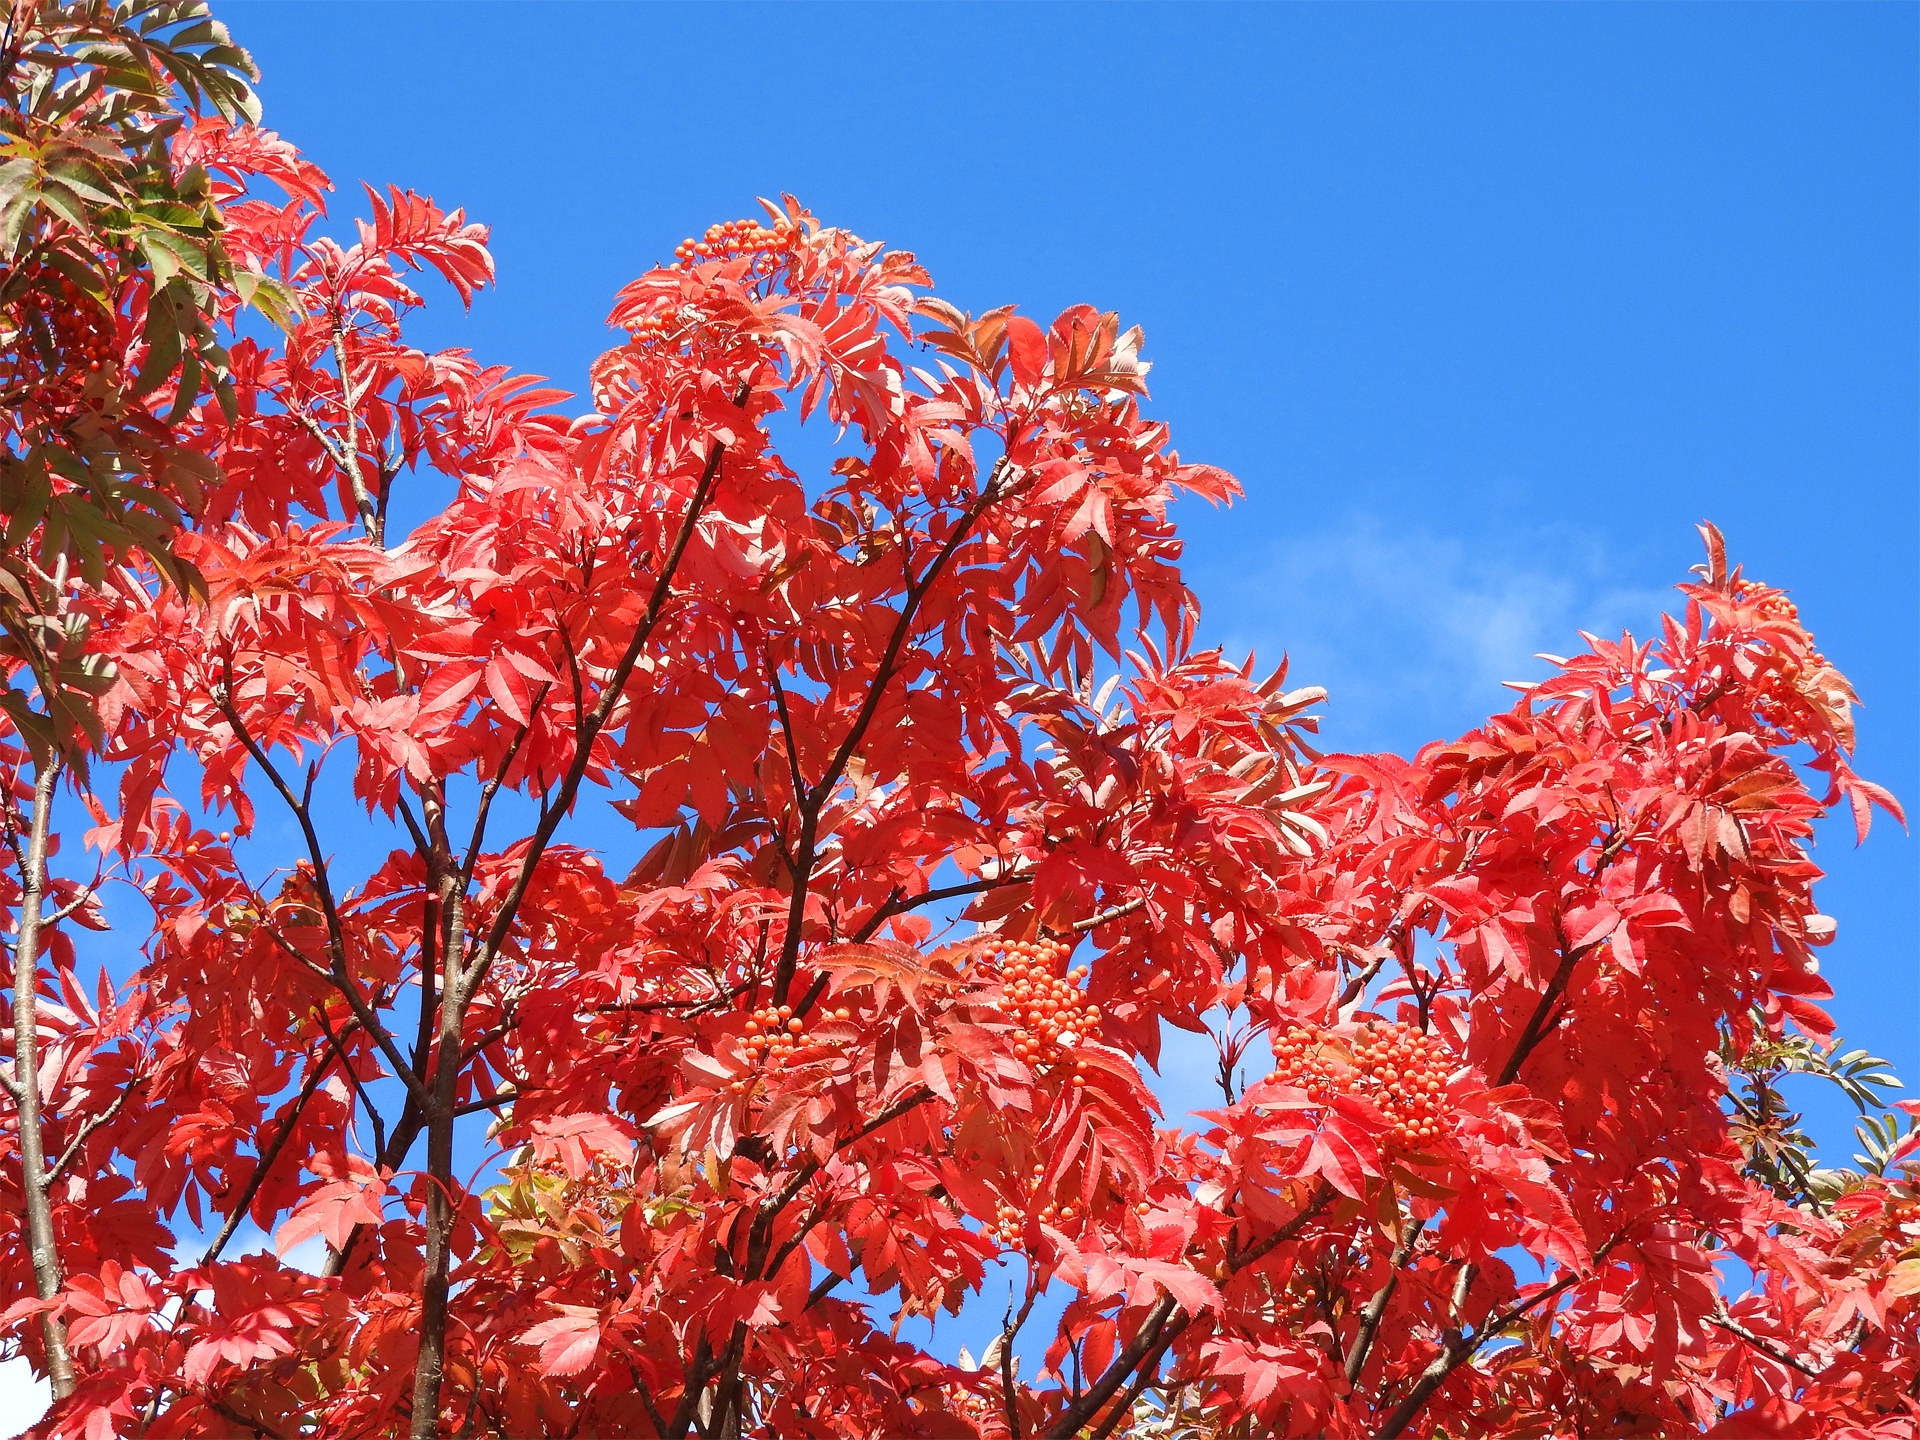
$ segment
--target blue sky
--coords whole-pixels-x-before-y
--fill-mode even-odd
[[[1184,506],[1190,573],[1215,640],[1293,659],[1297,678],[1333,692],[1327,733],[1340,747],[1406,750],[1466,728],[1512,699],[1498,682],[1540,673],[1535,651],[1567,652],[1577,630],[1646,632],[1699,551],[1694,522],[1715,519],[1753,575],[1791,588],[1828,653],[1861,690],[1861,769],[1916,802],[1916,564],[1916,10],[1897,6],[668,6],[241,3],[222,12],[262,66],[267,118],[350,189],[356,180],[409,185],[492,225],[501,281],[469,314],[440,303],[415,333],[578,386],[616,288],[712,221],[755,212],[752,197],[792,190],[829,222],[919,253],[945,296],[974,311],[1010,301],[1041,317],[1083,300],[1145,325],[1155,398],[1186,456],[1227,466],[1248,490],[1231,512]],[[1862,850],[1834,826],[1821,849],[1841,938],[1825,959],[1844,1033],[1920,1078],[1916,843],[1884,823]]]
[[[1693,523],[1715,519],[1752,575],[1791,588],[1825,649],[1862,692],[1861,770],[1918,802],[1916,384],[1916,8],[1909,6],[690,6],[233,3],[216,7],[262,65],[267,118],[348,187],[360,179],[413,187],[492,225],[502,282],[467,314],[440,303],[414,334],[578,387],[617,287],[712,221],[753,213],[752,197],[792,190],[829,222],[919,253],[946,297],[973,311],[1012,301],[1041,318],[1083,300],[1145,326],[1155,401],[1186,456],[1232,469],[1249,492],[1229,513],[1184,506],[1189,573],[1219,643],[1294,657],[1294,676],[1332,691],[1327,734],[1340,748],[1405,750],[1468,728],[1512,699],[1498,682],[1541,673],[1534,651],[1567,652],[1575,629],[1647,631],[1699,550]],[[1824,907],[1842,922],[1825,960],[1843,1032],[1920,1079],[1920,893],[1915,840],[1884,823],[1860,851],[1838,826],[1823,837]],[[1844,1139],[1844,1115],[1808,1096],[1819,1124]]]

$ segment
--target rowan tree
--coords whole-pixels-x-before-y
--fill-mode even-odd
[[[1885,1067],[1830,1045],[1811,827],[1832,806],[1898,808],[1851,767],[1850,693],[1784,595],[1727,565],[1721,540],[1650,639],[1596,640],[1472,734],[1405,758],[1321,753],[1312,717],[1324,694],[1201,644],[1168,506],[1183,493],[1229,502],[1233,477],[1181,459],[1147,405],[1141,333],[1086,305],[1047,321],[940,300],[915,259],[823,223],[792,198],[712,228],[619,292],[578,418],[536,379],[405,340],[430,271],[467,301],[494,276],[485,228],[404,189],[366,190],[365,217],[330,235],[326,177],[280,138],[172,92],[151,152],[213,212],[222,266],[190,298],[226,334],[216,370],[189,368],[144,318],[162,274],[137,262],[96,325],[103,374],[154,376],[141,411],[205,478],[148,530],[68,535],[57,518],[89,482],[53,463],[38,510],[8,490],[6,517],[36,613],[69,616],[58,673],[15,646],[6,751],[14,988],[0,1167],[0,1305],[10,1342],[55,1378],[46,1435],[877,1436],[1768,1434],[1911,1437],[1920,1407],[1920,1210],[1912,1127],[1875,1119],[1859,1172],[1818,1168],[1776,1081],[1823,1073],[1872,1109]],[[1219,1106],[1167,1125],[1148,1080],[1167,1027],[1215,1036]],[[898,1318],[996,1306],[1002,1268],[1021,1284],[987,1353],[950,1364],[899,1338]],[[138,964],[129,979],[83,976],[71,927],[103,925],[114,886],[139,897]],[[579,839],[610,804],[645,852],[623,876]],[[452,498],[403,536],[389,530],[390,500],[436,476]],[[57,345],[23,383],[66,395],[75,370]],[[1029,1325],[1044,1293],[1070,1297],[1050,1334]],[[230,1254],[244,1226],[272,1234],[276,1253]],[[327,1246],[317,1275],[283,1258],[314,1236]],[[15,399],[11,464],[36,444]]]

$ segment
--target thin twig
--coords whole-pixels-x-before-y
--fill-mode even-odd
[[[1759,1335],[1733,1319],[1723,1312],[1717,1315],[1707,1316],[1709,1322],[1741,1339],[1773,1360],[1809,1378],[1818,1378],[1822,1371],[1799,1359],[1772,1341]]]
[[[1142,895],[1101,912],[1072,923],[1068,928],[1070,932],[1081,933],[1087,932],[1141,909],[1147,902],[1148,896]]]
[[[386,1029],[353,982],[347,962],[344,929],[333,895],[325,856],[309,808],[293,791],[259,743],[253,738],[232,703],[231,657],[227,658],[227,680],[215,698],[219,708],[242,743],[293,814],[302,831],[313,868],[313,881],[327,929],[332,968],[325,972],[394,1069],[396,1075],[425,1102],[424,1086],[405,1062]]]
[[[881,905],[849,938],[855,943],[865,943],[887,919],[943,900],[984,893],[1011,885],[1029,882],[1035,872],[1025,871],[996,877],[989,877],[950,886],[932,889],[913,896],[894,895]]]
[[[121,1089],[107,1109],[88,1118],[82,1125],[47,1172],[46,1183],[50,1186],[58,1181],[87,1139],[102,1126],[109,1123],[118,1116],[138,1088],[150,1078],[146,1073],[135,1076]]]
[[[1178,1306],[1170,1292],[1160,1298],[1125,1349],[1111,1361],[1101,1376],[1064,1410],[1045,1434],[1044,1440],[1070,1440],[1139,1372],[1149,1376],[1156,1371],[1161,1356],[1192,1320],[1191,1314],[1173,1315]],[[1230,1274],[1238,1271],[1294,1237],[1332,1200],[1333,1188],[1322,1180],[1304,1209],[1261,1241],[1243,1251],[1231,1252],[1225,1262]]]
[[[918,579],[909,578],[900,613],[876,666],[863,703],[819,780],[798,800],[801,822],[800,841],[794,848],[794,877],[782,947],[771,989],[774,1003],[785,1003],[797,965],[821,811],[862,741],[895,674],[895,667],[924,599],[988,507],[1004,495],[999,485],[1008,463],[1004,455],[996,463],[980,493],[956,523],[930,564]]]
[[[1405,1265],[1427,1223],[1423,1217],[1412,1224],[1393,1252],[1389,1261],[1387,1279],[1369,1300],[1363,1311],[1353,1346],[1347,1355],[1344,1371],[1349,1384],[1356,1384],[1369,1355],[1386,1309],[1399,1283],[1401,1267]]]
[[[1569,1271],[1556,1281],[1483,1323],[1469,1337],[1454,1329],[1405,1398],[1401,1400],[1375,1435],[1375,1440],[1392,1440],[1403,1432],[1431,1396],[1459,1366],[1470,1360],[1483,1344],[1542,1303],[1556,1297],[1574,1285],[1592,1277],[1592,1271]],[[1478,1266],[1464,1266],[1456,1286],[1456,1314],[1464,1290],[1478,1270]],[[1619,1233],[1593,1255],[1596,1264],[1620,1241]]]
[[[269,1146],[261,1155],[238,1201],[230,1211],[221,1231],[199,1262],[202,1266],[210,1264],[217,1259],[249,1211],[254,1199],[278,1157],[290,1139],[305,1107],[329,1068],[325,1057],[314,1062],[306,1080]]]

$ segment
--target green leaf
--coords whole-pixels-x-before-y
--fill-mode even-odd
[[[257,310],[280,329],[290,333],[305,313],[296,290],[276,278],[251,269],[237,269],[233,275],[233,287],[243,303]]]

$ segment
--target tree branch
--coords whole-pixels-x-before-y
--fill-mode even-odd
[[[85,1120],[46,1174],[46,1182],[50,1187],[59,1180],[86,1140],[102,1126],[109,1123],[118,1116],[138,1088],[148,1080],[149,1076],[142,1074],[135,1076],[121,1089],[107,1109],[92,1116]]]
[[[306,1105],[329,1069],[328,1059],[324,1056],[314,1061],[306,1080],[269,1146],[261,1155],[251,1174],[239,1200],[229,1212],[222,1229],[199,1263],[204,1266],[216,1260],[247,1214],[254,1199],[275,1162],[290,1139]]]
[[[1454,1329],[1406,1396],[1401,1400],[1375,1435],[1375,1440],[1392,1440],[1403,1432],[1431,1396],[1462,1363],[1468,1362],[1484,1343],[1536,1307],[1590,1277],[1593,1272],[1570,1271],[1524,1300],[1512,1305],[1477,1328],[1470,1338]],[[1463,1267],[1455,1295],[1461,1298],[1479,1267],[1470,1265]],[[1596,1264],[1617,1244],[1621,1236],[1617,1234],[1593,1256]]]
[[[1164,1292],[1128,1345],[1110,1363],[1100,1377],[1066,1408],[1044,1435],[1043,1440],[1070,1440],[1112,1399],[1137,1371],[1150,1376],[1157,1368],[1161,1356],[1192,1320],[1190,1315],[1173,1316],[1177,1306],[1171,1294]],[[1247,1250],[1230,1253],[1225,1263],[1231,1275],[1297,1235],[1332,1200],[1332,1187],[1322,1180],[1307,1204],[1297,1215]]]
[[[291,811],[302,832],[314,871],[313,880],[327,928],[331,968],[325,973],[386,1057],[397,1077],[424,1101],[424,1086],[398,1052],[397,1045],[353,983],[347,963],[343,927],[328,878],[327,861],[307,804],[293,792],[276,766],[248,730],[232,703],[231,660],[228,656],[226,681],[215,702],[243,745]]]
[[[887,919],[942,900],[983,893],[1011,885],[1030,882],[1033,872],[1028,871],[932,889],[910,897],[895,896],[882,904],[849,938],[853,943],[865,943]]]
[[[1148,897],[1142,895],[1112,907],[1095,915],[1073,922],[1068,928],[1070,932],[1085,933],[1141,909],[1147,902]]]
[[[428,1191],[419,1350],[415,1368],[410,1440],[432,1440],[438,1425],[449,1289],[448,1241],[453,1215],[450,1195],[457,1084],[465,1062],[461,1037],[468,1007],[506,941],[549,842],[572,805],[591,762],[594,742],[620,702],[627,683],[662,614],[675,577],[720,472],[725,443],[713,440],[686,510],[639,622],[592,711],[576,718],[573,754],[556,792],[541,798],[540,816],[524,856],[470,965],[464,963],[464,927],[450,919],[444,950],[437,1051],[428,1093],[421,1100],[428,1132],[428,1174],[436,1182]],[[448,879],[442,901],[456,914],[466,892]],[[734,404],[743,407],[753,390],[750,380],[740,384]],[[436,851],[445,849],[436,830]]]
[[[1734,1335],[1775,1361],[1811,1379],[1817,1379],[1823,1371],[1799,1359],[1772,1341],[1756,1333],[1723,1313],[1707,1317],[1710,1323]]]
[[[22,853],[10,822],[7,837],[21,867],[21,900],[11,975],[18,1140],[29,1257],[39,1300],[52,1300],[61,1292],[63,1277],[49,1195],[51,1180],[45,1169],[43,1118],[40,1095],[37,996],[43,899],[46,891],[51,809],[62,763],[58,758],[42,761],[36,771],[27,847]],[[65,1324],[56,1310],[40,1314],[50,1384],[56,1401],[69,1397],[75,1388],[75,1375],[67,1345]]]
[[[998,1358],[1004,1408],[1011,1440],[1023,1440],[1021,1420],[1018,1412],[1013,1347],[1019,1331],[1029,1317],[1041,1291],[1029,1271],[1027,1296],[1016,1317],[1010,1302],[998,1343],[1000,1351]]]
[[[1597,946],[1597,941],[1584,946],[1562,950],[1562,960],[1526,1025],[1514,1049],[1495,1082],[1496,1088],[1512,1084],[1530,1053],[1552,1028],[1547,1019],[1557,1005],[1569,982],[1575,965]]]
[[[1406,1264],[1427,1222],[1424,1218],[1412,1224],[1391,1255],[1387,1279],[1370,1299],[1364,1309],[1354,1343],[1347,1356],[1344,1371],[1350,1385],[1356,1384],[1368,1358],[1386,1309],[1399,1283],[1399,1270]]]
[[[908,583],[899,616],[878,661],[862,705],[820,779],[798,801],[801,812],[801,839],[795,850],[794,881],[786,928],[772,986],[774,1004],[785,1003],[798,961],[820,812],[873,721],[883,696],[894,677],[898,657],[927,594],[989,506],[1003,496],[999,484],[1008,463],[1004,455],[995,464],[980,494],[962,515],[924,573]]]
[[[679,564],[691,540],[719,472],[725,445],[715,440],[640,621],[592,712],[578,722],[574,755],[550,804],[543,800],[543,811],[521,866],[502,901],[463,988],[470,994],[482,981],[512,925],[538,863],[558,824],[570,807],[589,764],[592,744],[619,702],[627,682],[657,624]],[[735,405],[744,405],[752,389],[749,381],[736,392]]]
[[[1388,926],[1374,957],[1364,968],[1349,979],[1336,1003],[1336,1012],[1343,1011],[1364,995],[1366,988],[1384,966],[1387,960],[1398,952],[1406,929],[1406,917],[1397,915]]]

